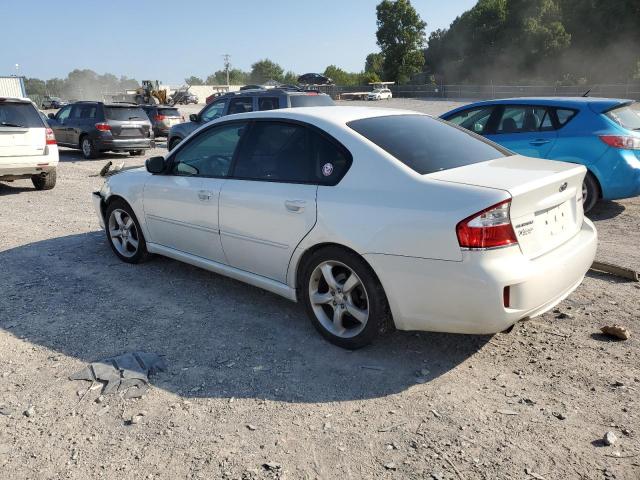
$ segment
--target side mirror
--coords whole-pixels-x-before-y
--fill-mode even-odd
[[[164,172],[166,165],[165,158],[161,156],[156,156],[150,158],[146,160],[145,164],[147,171],[153,174],[159,174]]]
[[[199,118],[197,114],[190,114],[189,119],[193,122],[198,122],[199,120]]]
[[[54,113],[49,113],[48,116],[49,119],[55,119],[55,117]]]

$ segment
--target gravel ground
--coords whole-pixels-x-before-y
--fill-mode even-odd
[[[301,307],[250,286],[162,257],[136,267],[119,262],[109,248],[92,209],[89,194],[103,183],[96,175],[107,159],[84,161],[76,151],[62,149],[57,187],[49,192],[35,192],[28,180],[0,185],[0,290],[0,479],[164,478],[303,479],[347,478],[474,479],[640,479],[640,343],[636,334],[640,329],[638,284],[592,273],[558,310],[516,325],[509,334],[482,336],[397,332],[362,350],[350,353],[328,344],[316,334]],[[164,354],[169,370],[152,377],[153,388],[141,399],[126,400],[89,389],[88,382],[69,381],[67,377],[91,361],[135,350]],[[600,204],[593,213],[600,235],[599,257],[639,269],[640,198]],[[379,104],[440,114],[453,106],[452,102],[395,100]],[[598,333],[600,326],[617,322],[634,332],[628,341],[610,341]],[[143,159],[113,154],[107,158],[130,166],[142,164]],[[618,439],[609,447],[601,439],[610,430]],[[162,147],[147,154],[162,154]]]

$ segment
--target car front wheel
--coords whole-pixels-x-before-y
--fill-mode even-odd
[[[393,324],[386,296],[380,283],[370,266],[356,254],[338,247],[328,247],[313,253],[305,265],[301,289],[306,310],[315,328],[328,340],[338,346],[349,349],[357,349],[369,344],[380,334],[392,329]]]
[[[145,260],[149,255],[146,248],[146,243],[138,221],[132,209],[128,204],[121,200],[114,200],[108,206],[106,212],[106,234],[110,245],[116,255],[125,262],[134,264]]]

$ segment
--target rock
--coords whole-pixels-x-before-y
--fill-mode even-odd
[[[13,413],[11,409],[9,407],[5,406],[0,406],[0,415],[9,416]]]
[[[35,415],[36,411],[34,407],[33,406],[29,406],[24,412],[24,415],[27,417],[31,417]]]
[[[436,480],[445,480],[444,476],[439,472],[432,472],[430,476],[431,476],[431,479]]]
[[[552,412],[552,415],[558,419],[560,420],[564,420],[567,418],[566,415],[560,412]]]
[[[75,449],[73,449],[71,455],[71,460],[77,460],[79,455],[77,450]]]
[[[388,470],[393,470],[393,471],[397,470],[397,466],[392,462],[390,462],[385,464],[384,463],[384,468]]]
[[[266,462],[268,463],[264,463],[262,466],[265,470],[272,471],[277,471],[281,469],[282,468],[280,464],[273,462]]]
[[[606,335],[612,337],[624,340],[630,339],[630,333],[625,327],[620,325],[615,324],[601,327],[601,332]]]
[[[251,424],[247,424],[246,426],[248,430],[253,431],[257,430],[257,427]]]
[[[519,415],[519,412],[514,411],[512,410],[504,409],[500,409],[495,412],[497,413],[505,415]]]
[[[614,445],[617,441],[617,437],[614,432],[610,431],[604,435],[603,440],[605,445],[610,446]]]
[[[563,312],[558,313],[555,318],[558,319],[568,319],[573,318],[573,315]]]
[[[625,429],[622,430],[622,432],[625,436],[629,436],[631,435],[631,431],[630,430],[625,428]]]
[[[98,398],[96,398],[95,402],[99,404],[103,403],[104,399],[104,397],[105,396],[102,395],[98,396]]]

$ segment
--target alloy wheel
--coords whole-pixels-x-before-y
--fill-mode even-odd
[[[369,298],[364,284],[355,272],[349,266],[337,261],[329,260],[318,264],[311,274],[308,287],[310,303],[316,317],[322,326],[330,333],[341,338],[350,338],[354,337],[363,331],[369,319]]]
[[[123,256],[127,258],[131,258],[137,253],[140,239],[135,223],[132,218],[125,210],[119,209],[114,209],[111,213],[108,223],[108,228],[110,240],[117,251]]]
[[[90,141],[88,138],[84,138],[82,142],[82,150],[85,157],[90,157],[90,156],[92,152],[92,146]]]

